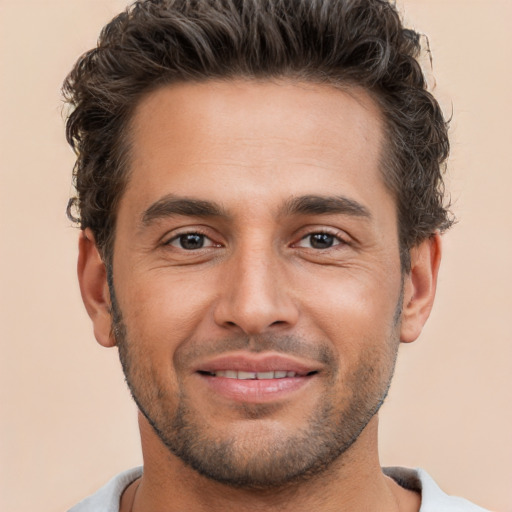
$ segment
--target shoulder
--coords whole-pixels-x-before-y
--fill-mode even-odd
[[[138,467],[123,472],[117,475],[113,478],[105,485],[94,494],[86,498],[69,510],[68,512],[119,512],[119,506],[120,498],[125,488],[142,475],[142,467]]]
[[[411,469],[399,467],[390,467],[388,468],[383,468],[384,473],[395,480],[398,484],[407,489],[417,491],[421,493],[421,507],[419,512],[488,512],[488,511],[462,498],[448,495],[444,493],[428,473],[422,469]]]

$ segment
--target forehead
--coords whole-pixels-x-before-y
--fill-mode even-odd
[[[128,185],[121,203],[138,203],[141,210],[164,193],[184,195],[226,203],[229,198],[250,198],[255,203],[296,195],[313,194],[332,194],[337,185],[343,195],[359,196],[369,188],[383,185],[380,167],[383,132],[380,110],[368,93],[355,87],[344,89],[309,83],[238,80],[177,84],[163,87],[147,95],[137,106],[130,126],[131,150],[131,165]]]

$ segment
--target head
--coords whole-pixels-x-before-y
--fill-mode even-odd
[[[439,255],[437,233],[451,224],[443,204],[442,166],[448,151],[446,127],[438,105],[427,90],[418,62],[419,36],[403,28],[394,7],[382,0],[301,1],[139,1],[104,28],[97,47],[80,59],[64,85],[73,110],[68,121],[68,139],[77,151],[76,178],[77,197],[71,200],[83,230],[79,270],[82,292],[100,344],[117,344],[130,389],[155,437],[183,462],[209,478],[236,486],[259,488],[283,485],[325,472],[362,437],[384,400],[391,379],[399,340],[410,341],[417,336],[432,306]],[[237,373],[262,373],[261,381],[246,382]]]

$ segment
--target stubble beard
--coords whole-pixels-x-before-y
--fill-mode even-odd
[[[171,396],[164,382],[157,382],[151,367],[140,363],[145,359],[138,349],[137,340],[130,338],[115,296],[114,289],[111,285],[112,328],[118,346],[120,360],[128,387],[137,406],[168,450],[203,476],[229,486],[251,490],[263,490],[288,487],[311,479],[327,471],[335,461],[341,462],[344,456],[379,409],[387,395],[394,370],[398,346],[396,331],[383,350],[361,352],[359,363],[351,374],[347,375],[343,385],[348,392],[341,398],[335,395],[340,390],[333,385],[339,369],[333,353],[330,358],[330,381],[325,384],[326,391],[302,428],[291,434],[285,431],[267,436],[258,431],[256,439],[237,439],[236,435],[228,436],[216,433],[193,405],[183,390],[178,397]],[[266,405],[247,408],[248,417],[266,416]],[[271,343],[279,346],[279,337]]]

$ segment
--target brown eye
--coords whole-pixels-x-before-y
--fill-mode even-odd
[[[214,246],[214,244],[209,238],[204,235],[200,233],[185,233],[177,236],[170,240],[167,244],[180,249],[191,251]]]
[[[332,247],[335,241],[336,240],[334,236],[326,233],[317,233],[309,235],[310,243],[311,247],[317,249],[324,249]]]
[[[179,236],[179,241],[182,248],[188,250],[201,249],[204,245],[204,235],[194,233],[192,234],[187,234]]]
[[[299,247],[310,248],[320,250],[324,249],[328,249],[334,246],[342,244],[344,242],[340,238],[333,234],[328,233],[324,232],[319,232],[315,233],[312,233],[302,238],[298,244]]]

